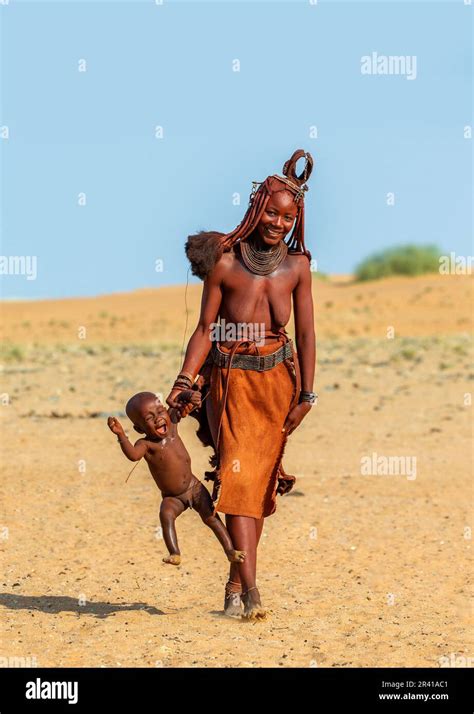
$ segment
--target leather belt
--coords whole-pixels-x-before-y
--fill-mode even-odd
[[[266,355],[247,355],[236,353],[233,356],[231,368],[247,369],[258,371],[265,371],[271,369],[293,355],[292,345],[292,341],[288,340],[287,342],[274,352]],[[230,355],[221,351],[215,343],[212,345],[212,357],[213,363],[220,367],[228,368]]]

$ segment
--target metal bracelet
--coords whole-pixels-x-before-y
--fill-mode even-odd
[[[172,388],[174,389],[176,388],[191,389],[193,385],[187,380],[177,378],[174,383]]]
[[[184,379],[189,380],[191,386],[194,382],[194,378],[192,374],[188,372],[183,372],[183,371],[179,373],[177,377],[177,380]]]
[[[299,397],[299,403],[306,402],[312,404],[310,405],[316,404],[318,399],[318,395],[314,392],[306,391],[301,391]]]

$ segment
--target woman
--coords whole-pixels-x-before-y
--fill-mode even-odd
[[[256,565],[257,549],[265,518],[276,510],[276,493],[287,493],[294,483],[294,477],[285,473],[281,461],[287,438],[309,412],[317,397],[313,391],[316,350],[311,286],[310,255],[304,244],[304,194],[313,163],[311,155],[299,149],[283,167],[283,176],[273,175],[260,184],[255,182],[248,209],[240,225],[229,234],[202,232],[188,238],[186,250],[193,272],[204,280],[199,322],[189,341],[182,369],[167,400],[169,406],[176,406],[176,394],[196,383],[202,387],[203,403],[197,415],[200,425],[198,435],[204,444],[214,446],[216,471],[205,476],[215,481],[213,496],[215,509],[226,514],[226,524],[236,549],[246,551],[245,563],[232,565],[225,591],[224,610],[229,617],[243,616],[248,619],[264,619],[266,615],[256,584]],[[292,296],[294,309],[296,352],[284,329],[290,319]],[[305,168],[300,176],[296,176],[296,162],[305,157]],[[226,331],[216,329],[217,319]]]

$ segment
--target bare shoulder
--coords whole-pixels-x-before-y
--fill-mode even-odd
[[[135,442],[134,447],[136,448],[140,448],[143,453],[145,453],[149,450],[150,446],[150,442],[145,438],[141,438]]]
[[[229,252],[224,252],[220,258],[216,262],[212,270],[209,275],[210,280],[213,282],[220,282],[232,269],[235,263],[236,258],[234,253],[231,251]]]
[[[232,251],[227,251],[229,252],[224,252],[216,264],[216,268],[219,265],[223,270],[228,269],[235,263],[236,257],[235,253]]]
[[[297,254],[295,255],[289,255],[288,260],[294,271],[300,279],[307,279],[311,277],[310,262],[305,254]]]

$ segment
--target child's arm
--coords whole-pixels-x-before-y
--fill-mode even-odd
[[[134,445],[130,442],[124,431],[123,427],[116,417],[109,417],[107,422],[110,429],[117,437],[123,452],[128,459],[132,461],[139,461],[145,454],[147,452],[148,446],[145,439],[141,439]]]

